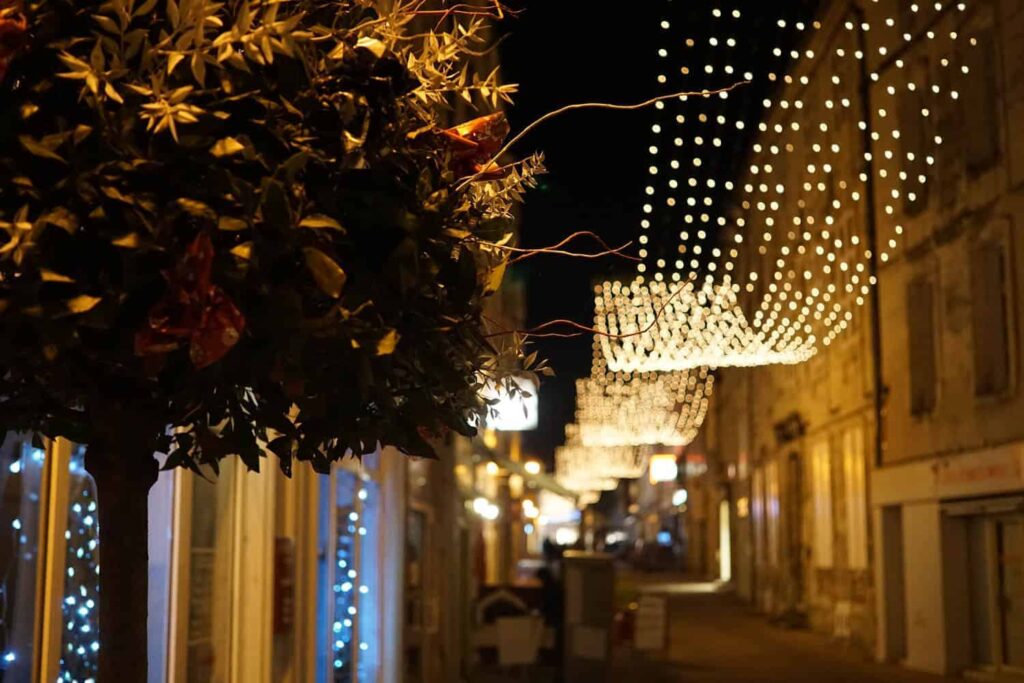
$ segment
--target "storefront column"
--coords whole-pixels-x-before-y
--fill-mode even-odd
[[[943,614],[942,567],[941,552],[941,532],[939,506],[934,502],[907,504],[903,508],[903,535],[904,555],[906,559],[904,580],[908,630],[907,635],[907,667],[942,674],[945,670],[945,654],[942,645],[945,641],[945,622]]]

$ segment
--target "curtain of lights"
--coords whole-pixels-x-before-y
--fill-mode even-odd
[[[729,93],[683,98],[657,104],[640,238],[642,262],[632,283],[607,283],[597,294],[596,326],[609,371],[617,372],[678,371],[701,367],[747,366],[802,362],[833,342],[847,328],[875,282],[874,267],[887,262],[901,245],[907,217],[926,190],[945,136],[935,116],[959,98],[958,85],[969,72],[967,51],[977,49],[978,41],[963,34],[971,12],[965,2],[896,2],[832,3],[815,15],[815,3],[792,0],[774,3],[698,4],[680,24],[695,35],[681,35],[672,20],[662,20],[659,53],[664,65],[657,79],[667,92],[713,90],[744,79],[751,83]],[[871,221],[878,227],[873,246],[860,227]],[[868,216],[873,192],[876,216]]]
[[[565,445],[556,449],[555,458],[555,476],[562,486],[581,495],[581,503],[595,502],[602,491],[614,490],[618,485],[618,479],[634,479],[643,475],[647,464],[647,457],[643,450],[632,445],[609,446],[586,446],[582,443],[580,425],[570,424],[565,427],[566,434]]]
[[[577,420],[580,444],[585,447],[611,447],[653,445],[680,446],[687,445],[696,437],[705,417],[714,377],[704,368],[675,372],[612,373],[608,370],[599,342],[595,341],[591,377],[577,381]]]

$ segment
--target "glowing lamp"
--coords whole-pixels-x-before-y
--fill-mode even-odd
[[[492,413],[486,421],[486,426],[490,429],[498,431],[528,431],[536,429],[538,425],[538,413],[539,407],[537,385],[532,381],[525,378],[516,378],[515,382],[522,392],[510,397],[505,390],[492,385],[485,388],[483,394],[486,399],[496,399],[497,403],[492,406]]]
[[[678,477],[679,472],[675,455],[671,454],[658,454],[651,456],[649,464],[649,477],[652,484],[675,481]]]
[[[685,489],[679,489],[673,493],[672,500],[672,504],[677,507],[685,505],[688,499],[688,491]]]

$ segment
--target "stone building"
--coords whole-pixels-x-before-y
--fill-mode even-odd
[[[853,313],[836,339],[803,365],[720,370],[708,451],[720,467],[723,490],[731,499],[731,554],[737,590],[769,615],[848,639],[883,659],[934,672],[957,673],[967,669],[1011,669],[1024,663],[1024,620],[1012,609],[1024,569],[1024,518],[1020,513],[1024,483],[1024,403],[1019,387],[1024,246],[1020,234],[1024,173],[1024,3],[1013,0],[918,4],[884,1],[825,3],[818,30],[790,67],[792,80],[775,97],[808,106],[770,109],[766,126],[828,123],[828,142],[836,152],[822,192],[780,198],[782,215],[805,217],[831,212],[834,262],[860,277],[844,294]],[[804,182],[812,137],[809,132],[804,144],[774,162],[787,187]],[[845,178],[868,179],[866,191],[853,202],[836,202]],[[752,253],[736,270],[770,277],[774,266]],[[766,134],[750,166],[764,166],[772,137]],[[872,252],[860,271],[851,267],[866,248]],[[863,60],[828,58],[842,51],[865,56]],[[833,283],[844,296],[843,277],[837,269]],[[874,273],[878,287],[861,289]]]

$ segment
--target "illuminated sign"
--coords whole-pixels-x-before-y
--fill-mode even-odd
[[[678,477],[679,471],[675,455],[671,454],[659,454],[651,456],[649,464],[649,470],[650,482],[653,484],[675,481]]]

